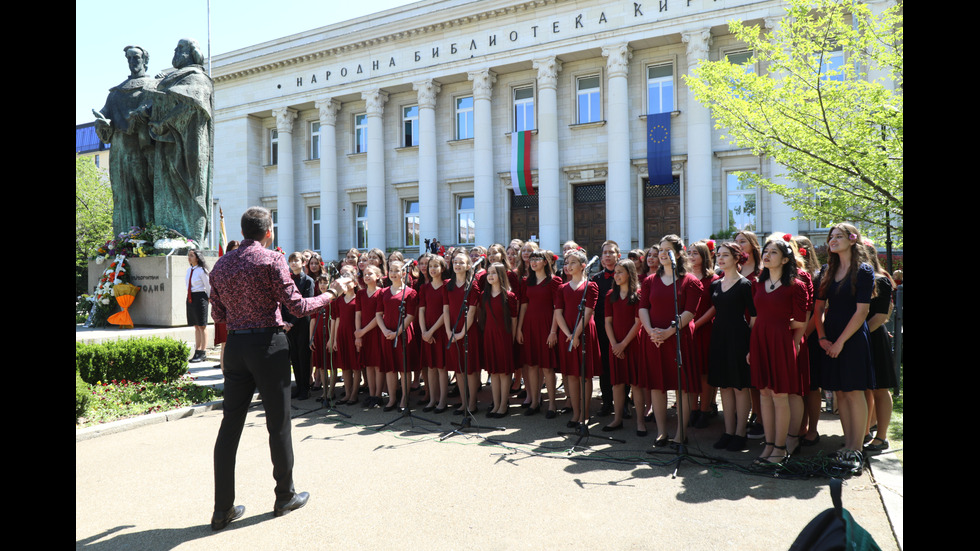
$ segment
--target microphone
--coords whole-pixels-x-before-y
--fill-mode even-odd
[[[673,250],[668,249],[667,253],[671,264],[672,268],[676,267],[676,260],[675,255]]]
[[[473,270],[475,271],[478,266],[485,261],[486,257],[482,256],[473,264]]]
[[[588,273],[593,265],[598,261],[599,257],[597,255],[592,257],[592,258],[587,264],[585,268],[585,272]]]

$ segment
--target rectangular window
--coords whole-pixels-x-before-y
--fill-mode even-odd
[[[674,110],[674,85],[673,68],[671,64],[647,67],[648,107],[647,114],[655,114],[671,112]]]
[[[270,148],[269,165],[278,165],[278,133],[277,129],[271,129],[270,134]]]
[[[474,101],[472,96],[457,97],[455,101],[456,125],[456,140],[469,139],[474,138]]]
[[[320,159],[320,123],[318,122],[311,122],[310,127],[310,133],[311,137],[310,144],[310,160]]]
[[[278,209],[270,209],[271,214],[273,219],[273,226],[274,240],[271,246],[274,249],[279,246],[279,242],[278,213]]]
[[[579,124],[597,122],[601,120],[600,110],[601,104],[601,98],[600,89],[601,84],[599,75],[592,75],[594,76],[581,77],[577,79],[577,121]]]
[[[757,231],[757,190],[746,182],[741,182],[735,173],[729,173],[726,180],[728,225],[730,230],[735,231],[747,230],[752,231]]]
[[[367,115],[364,113],[354,115],[354,144],[353,153],[365,153],[367,150]]]
[[[475,205],[473,196],[458,196],[456,203],[457,210],[458,244],[475,244]]]
[[[751,73],[755,73],[755,64],[751,62],[753,51],[741,51],[727,54],[727,58],[730,63],[736,65],[743,65],[747,74]]]
[[[414,105],[403,108],[403,128],[404,132],[403,143],[404,147],[418,146],[419,142],[419,109],[417,105]]]
[[[367,204],[362,203],[354,205],[355,219],[355,237],[356,247],[359,249],[367,249],[368,235]]]
[[[321,248],[320,239],[320,207],[311,207],[310,210],[312,245],[311,249],[320,253]]]
[[[514,131],[518,132],[522,131],[535,129],[534,104],[534,91],[533,87],[529,86],[514,89]]]
[[[822,64],[820,68],[821,79],[825,81],[843,81],[845,76],[842,71],[845,59],[842,47],[838,46],[834,50],[823,53],[822,60]]]
[[[420,225],[419,204],[418,200],[409,200],[404,202],[404,247],[420,247]]]

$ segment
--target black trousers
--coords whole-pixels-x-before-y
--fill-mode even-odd
[[[266,417],[275,486],[276,503],[285,503],[295,495],[292,476],[294,457],[291,441],[290,394],[290,370],[289,351],[286,336],[281,333],[261,333],[257,334],[232,334],[228,336],[225,352],[225,375],[223,417],[214,450],[215,511],[226,511],[235,505],[235,466],[238,446],[251,399],[257,387],[261,395]]]
[[[292,366],[297,389],[300,394],[308,394],[310,390],[311,360],[311,355],[309,335],[309,318],[300,318],[286,335],[288,341],[290,361]]]

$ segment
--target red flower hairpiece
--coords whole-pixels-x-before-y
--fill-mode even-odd
[[[709,250],[713,252],[715,249],[715,241],[710,239],[706,241],[706,245]]]
[[[553,261],[557,261],[559,257],[558,256],[557,254],[553,254]]]
[[[849,240],[851,241],[855,241],[857,240],[857,236],[855,233],[851,233],[850,235],[849,233]]]
[[[576,249],[577,250],[581,251],[584,250],[582,246],[577,246]]]
[[[792,235],[789,233],[785,233],[787,234],[783,234],[782,239],[787,242],[791,241],[792,239]]]
[[[803,248],[800,248],[799,251],[802,257],[807,257],[808,255],[807,249]]]

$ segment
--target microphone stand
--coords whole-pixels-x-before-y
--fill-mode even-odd
[[[455,323],[451,326],[450,332],[454,333],[456,328],[462,319],[464,325],[463,350],[463,373],[461,398],[462,396],[463,418],[460,423],[451,422],[451,425],[458,427],[445,433],[440,436],[440,442],[456,434],[463,435],[465,430],[506,430],[506,428],[473,424],[474,415],[468,408],[468,383],[469,349],[468,345],[470,332],[465,326],[467,319],[466,313],[468,309],[468,297],[472,288],[477,268],[482,259],[473,266],[473,272],[467,280],[463,300],[457,315]],[[447,350],[455,342],[452,334],[446,346]],[[457,373],[457,383],[459,383],[458,371]]]
[[[401,409],[400,414],[390,421],[379,427],[375,430],[380,431],[399,420],[408,419],[414,429],[415,426],[413,419],[417,419],[439,426],[442,423],[416,415],[411,412],[411,397],[409,393],[409,375],[407,367],[407,356],[408,352],[407,337],[407,330],[403,330],[406,316],[406,312],[405,299],[407,294],[408,286],[407,282],[403,278],[402,283],[402,296],[399,305],[399,318],[396,327],[396,335],[401,332],[400,337],[402,340],[402,379],[401,384],[403,392],[403,396],[406,401],[406,407]],[[396,337],[393,341],[392,348],[397,349],[399,337]],[[397,390],[395,390],[396,396],[397,399]]]
[[[672,478],[676,478],[681,461],[690,457],[687,451],[687,444],[684,401],[682,361],[681,342],[681,321],[678,302],[678,278],[676,260],[673,251],[668,251],[673,277],[672,284],[675,316],[674,321],[676,344],[676,359],[678,387],[677,391],[678,415],[678,431],[676,437],[678,441],[673,444],[674,454],[677,458]],[[655,450],[648,450],[647,454],[656,455],[661,453]]]
[[[334,408],[334,389],[331,385],[330,391],[326,391],[326,382],[324,382],[323,387],[325,391],[323,395],[323,409],[325,409],[324,415],[335,413],[349,419],[352,416]],[[321,353],[329,357],[330,369],[330,373],[334,371],[333,360],[333,355],[332,351],[327,350],[323,331],[318,331],[319,335]],[[326,328],[329,332],[329,321],[332,317],[332,301],[325,308],[321,308],[321,316],[325,321],[320,329]],[[329,380],[329,376],[326,370],[324,372],[324,379]],[[339,299],[343,300],[342,296],[334,299],[335,300]]]
[[[584,322],[585,301],[590,281],[588,277],[588,271],[598,257],[594,257],[592,261],[585,267],[584,282],[582,297],[578,306],[577,317],[572,329],[573,336],[580,322],[583,322],[579,354],[580,396],[580,411],[585,412],[587,402],[592,396],[586,396],[585,376],[586,372],[585,366],[587,342],[587,332]],[[583,440],[592,436],[588,428],[588,420],[587,418],[576,427],[574,431],[558,431],[559,436],[578,436],[577,442],[566,452],[570,455]],[[594,435],[595,437],[626,444],[625,440],[603,435]],[[572,342],[569,342],[567,351],[572,352]]]

